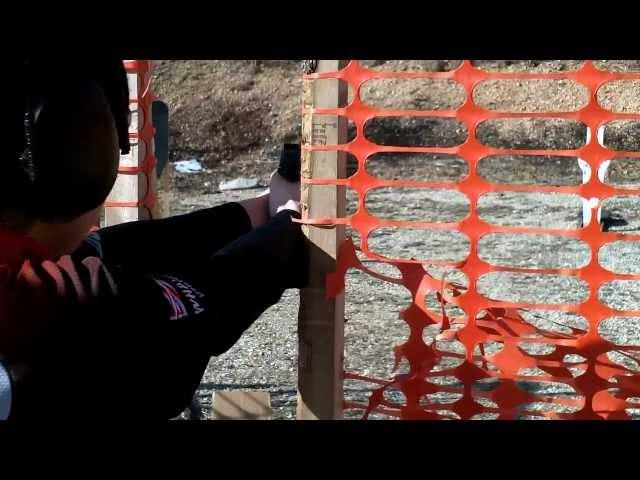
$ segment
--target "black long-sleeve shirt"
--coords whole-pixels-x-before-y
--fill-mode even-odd
[[[279,300],[285,289],[303,287],[307,277],[303,235],[291,218],[296,212],[284,211],[272,218],[267,225],[252,231],[250,220],[242,206],[233,203],[165,219],[126,223],[97,231],[76,252],[55,261],[23,253],[0,255],[0,418],[19,419],[97,417],[125,418],[135,413],[135,418],[172,418],[185,409],[198,385],[210,357],[227,351],[262,312]],[[143,411],[137,407],[140,397],[154,395]]]

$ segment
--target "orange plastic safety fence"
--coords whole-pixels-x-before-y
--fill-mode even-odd
[[[151,77],[152,61],[146,60],[128,60],[124,62],[126,73],[138,75],[138,87],[136,93],[130,96],[130,110],[137,113],[137,122],[131,124],[129,135],[132,145],[136,147],[129,155],[140,154],[135,152],[142,152],[143,158],[139,159],[136,166],[121,165],[118,170],[119,174],[128,175],[144,175],[146,184],[144,197],[134,201],[107,201],[104,207],[147,208],[150,219],[157,199],[150,180],[155,171],[156,159],[153,153],[153,140],[155,132],[152,123],[152,104],[155,98],[151,89]]]
[[[369,70],[355,60],[339,71],[306,75],[307,79],[337,78],[349,84],[353,92],[353,101],[343,108],[311,108],[306,114],[345,116],[356,125],[356,138],[344,145],[302,145],[305,150],[340,150],[353,155],[358,161],[358,170],[347,179],[302,179],[310,185],[346,185],[358,194],[358,211],[345,218],[307,218],[302,222],[315,225],[347,224],[359,233],[361,244],[359,248],[366,257],[394,265],[401,271],[401,280],[367,270],[358,258],[354,244],[349,239],[341,246],[336,272],[328,278],[329,295],[343,291],[346,271],[355,267],[385,281],[403,285],[412,293],[412,304],[400,314],[412,332],[407,341],[395,347],[396,368],[403,359],[409,363],[409,371],[389,379],[377,379],[346,372],[344,379],[378,384],[366,403],[345,401],[345,409],[362,409],[366,419],[372,411],[406,419],[482,418],[487,415],[502,419],[518,418],[523,415],[563,419],[629,419],[628,409],[636,408],[640,390],[640,375],[637,370],[610,359],[611,351],[637,362],[640,346],[614,344],[599,334],[598,327],[606,318],[640,316],[640,311],[620,311],[610,308],[597,299],[600,286],[614,280],[639,280],[640,275],[616,274],[603,268],[598,261],[598,251],[614,240],[639,240],[640,236],[601,231],[597,216],[603,200],[618,194],[640,194],[636,189],[617,189],[594,174],[578,186],[556,186],[495,185],[479,175],[477,167],[480,160],[491,155],[548,155],[581,158],[593,172],[599,172],[605,161],[618,157],[640,157],[640,153],[615,151],[600,144],[597,133],[605,124],[614,120],[640,119],[640,115],[610,112],[599,105],[596,95],[602,85],[613,80],[640,79],[640,73],[615,73],[598,69],[588,60],[577,71],[557,73],[504,73],[482,71],[467,60],[450,72],[394,72]],[[497,191],[546,192],[574,193],[590,201],[591,218],[582,228],[571,230],[511,227],[490,225],[479,217],[476,204],[483,194]],[[461,270],[468,278],[468,288],[437,279],[428,274],[423,263],[416,260],[391,260],[370,250],[368,234],[381,227],[404,227],[453,230],[463,233],[470,241],[470,253],[463,261],[437,262]],[[537,269],[501,267],[485,262],[478,255],[478,242],[485,235],[496,232],[549,234],[580,239],[591,248],[591,260],[583,268]],[[589,93],[589,102],[578,111],[550,113],[505,113],[486,110],[474,103],[473,91],[480,82],[494,79],[569,79],[587,88]],[[479,124],[491,118],[569,118],[580,121],[589,129],[588,141],[582,148],[561,150],[518,150],[492,148],[479,142],[475,132]],[[425,187],[455,190],[466,196],[470,203],[470,214],[461,221],[449,223],[387,220],[371,215],[365,207],[365,198],[369,190],[381,187]],[[490,272],[533,272],[575,277],[589,283],[588,297],[583,302],[571,305],[514,303],[492,300],[477,292],[476,281]],[[463,86],[466,92],[466,101],[458,109],[421,111],[372,108],[361,100],[361,86],[370,79],[412,78],[450,79]],[[382,146],[368,140],[364,134],[365,124],[373,118],[396,116],[453,118],[467,126],[468,140],[457,146],[444,148]],[[371,175],[365,167],[367,160],[378,152],[418,152],[454,154],[468,162],[469,174],[456,183],[444,183],[381,179]],[[546,329],[525,321],[521,313],[523,308],[574,312],[587,319],[588,329],[571,328],[569,333]],[[520,387],[526,381],[561,383],[576,391],[574,395],[549,397]],[[428,345],[423,339],[424,328],[434,325],[439,327],[438,340],[456,340],[464,346],[464,354],[439,351],[436,340]],[[550,353],[533,355],[521,348],[524,343],[544,343],[552,347]],[[439,314],[430,311],[424,303],[428,292],[435,292],[443,307]],[[383,395],[390,389],[402,391],[407,401],[394,402]],[[456,395],[451,403],[438,402],[433,395],[443,392]],[[489,354],[482,348],[489,342],[497,342],[503,346],[497,353]],[[447,313],[446,304],[457,305],[465,314],[455,317]],[[496,379],[498,386],[492,389],[479,388],[485,379]],[[542,402],[558,408],[534,409],[528,405]],[[455,366],[446,366],[442,359],[459,357]],[[522,375],[525,369],[538,369],[536,376]],[[567,355],[580,355],[580,361],[567,362]],[[449,377],[453,382],[437,381]]]

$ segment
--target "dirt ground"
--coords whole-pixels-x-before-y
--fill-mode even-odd
[[[276,167],[282,143],[300,141],[301,72],[298,61],[162,61],[154,72],[154,91],[170,106],[171,161],[197,158],[207,169],[199,174],[181,174],[171,171],[162,193],[173,215],[255,195],[259,190],[219,192],[218,182],[242,176],[258,177],[266,186],[269,173]],[[263,389],[271,392],[275,418],[289,419],[295,416],[297,343],[296,320],[298,301],[296,291],[287,291],[280,303],[267,311],[229,352],[211,360],[198,393],[205,418],[209,413],[212,391],[227,389]],[[389,379],[393,362],[392,346],[406,338],[409,330],[397,316],[409,301],[408,292],[355,271],[347,276],[346,370],[370,376]],[[583,219],[580,197],[564,194],[503,192],[486,195],[479,204],[479,215],[495,225],[577,228]],[[479,246],[479,256],[493,263],[509,266],[556,268],[584,266],[591,256],[583,242],[548,236],[512,235],[487,237]],[[579,109],[586,102],[584,89],[569,81],[532,81],[488,82],[477,89],[473,100],[490,110],[535,112]],[[577,121],[525,119],[481,123],[477,132],[480,142],[503,148],[573,148],[586,142],[586,128]],[[465,197],[451,190],[409,189],[378,189],[367,196],[367,209],[383,218],[449,221],[465,216],[469,207]],[[484,159],[478,172],[493,182],[529,185],[577,185],[584,177],[576,158],[503,156]],[[366,83],[362,90],[363,100],[381,108],[452,109],[464,102],[464,93],[450,81],[387,81]],[[586,284],[577,278],[500,274],[481,280],[477,288],[485,295],[497,299],[564,303],[584,299]],[[431,260],[463,258],[469,243],[446,232],[404,229],[378,230],[370,239],[372,249],[391,257]],[[366,125],[365,135],[378,143],[400,145],[455,145],[465,140],[467,131],[455,122],[439,119],[383,119]],[[464,160],[448,155],[380,154],[371,159],[366,168],[379,177],[444,181],[454,181],[464,177],[468,168]],[[602,106],[620,112],[640,112],[640,81],[632,81],[606,85],[597,95]],[[640,242],[616,243],[600,254],[599,261],[615,272],[640,273]],[[565,71],[577,68],[579,61],[497,61],[475,62],[481,69],[513,71]],[[604,144],[620,150],[640,151],[640,122],[626,121],[604,128]],[[639,197],[626,196],[611,199],[602,207],[607,214],[624,218],[626,224],[617,230],[636,233],[640,230]],[[599,293],[604,302],[618,308],[640,308],[640,281],[606,286]],[[640,345],[640,319],[615,319],[601,326],[601,334],[620,344]],[[612,162],[606,181],[621,187],[640,186],[640,162],[630,158]],[[447,70],[456,67],[456,61],[392,61],[365,61],[366,66],[387,70]],[[584,318],[559,312],[530,312],[541,323],[567,326],[584,324]],[[639,71],[640,61],[601,61],[596,66],[617,71]],[[362,384],[345,382],[345,397],[352,400],[366,398],[367,390]],[[540,385],[538,391],[552,395],[571,395],[566,386]],[[640,361],[612,356],[640,373]],[[350,212],[355,208],[353,193],[348,194]],[[640,407],[630,413],[640,416]],[[428,303],[436,309],[435,298]]]

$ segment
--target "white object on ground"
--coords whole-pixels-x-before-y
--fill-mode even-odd
[[[230,190],[236,190],[256,188],[260,186],[259,179],[255,178],[249,178],[241,177],[230,181],[224,182],[219,183],[219,190],[223,191]]]
[[[591,221],[592,215],[592,210],[599,206],[599,199],[594,197],[595,198],[588,199],[582,198],[583,210],[583,226],[585,227],[589,225]],[[599,207],[596,213],[596,221],[600,224],[600,218],[601,210]]]
[[[203,171],[203,167],[200,162],[196,159],[191,159],[189,160],[185,160],[174,162],[174,167],[177,172],[182,173],[197,173]]]
[[[582,159],[578,157],[578,165],[582,172],[582,183],[584,184],[588,183],[591,177],[591,169],[588,163]]]
[[[599,180],[603,183],[606,183],[606,177],[607,171],[611,162],[611,160],[607,160],[601,164],[598,170],[598,176]]]

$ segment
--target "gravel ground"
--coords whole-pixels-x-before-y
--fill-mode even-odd
[[[297,338],[296,322],[298,305],[297,291],[287,291],[279,304],[267,311],[228,353],[211,360],[198,393],[205,418],[209,413],[212,392],[225,389],[262,389],[271,392],[275,419],[295,418]],[[404,287],[386,284],[356,270],[348,274],[345,343],[346,370],[378,378],[390,378],[393,361],[391,346],[408,337],[408,327],[397,317],[411,300]],[[492,263],[508,266],[554,268],[584,266],[590,258],[590,251],[582,241],[545,235],[495,234],[484,238],[479,247],[479,256]],[[501,224],[563,228],[577,228],[581,217],[580,203],[571,197],[534,194],[524,200],[514,193],[494,197],[481,206],[488,221]],[[477,285],[480,293],[492,299],[549,303],[579,302],[586,297],[586,284],[578,278],[536,274],[493,273],[482,278]],[[452,260],[463,258],[468,252],[468,243],[451,237],[460,234],[414,229],[388,229],[373,237],[372,248],[395,258],[445,259]],[[408,193],[381,191],[370,204],[377,215],[411,219],[433,216],[439,221],[455,218],[466,206],[456,193],[424,189]],[[600,254],[599,261],[615,272],[640,272],[640,242],[617,242]],[[601,300],[617,309],[640,309],[640,282],[616,282],[601,289]],[[609,320],[601,326],[601,334],[619,344],[640,345],[640,319],[618,319]],[[187,202],[174,203],[174,214],[252,196],[260,190],[244,191],[200,195]],[[558,330],[558,325],[587,326],[583,318],[569,313],[536,311],[530,312],[543,327]],[[368,391],[360,382],[345,382],[345,397],[351,400],[364,400]],[[530,388],[539,393],[567,394],[567,385],[531,382]],[[634,232],[640,231],[640,218],[628,202],[621,201],[612,206],[626,213]],[[367,262],[368,266],[384,273],[394,274],[393,267],[375,262]],[[439,307],[433,295],[427,303],[435,312]],[[626,364],[640,372],[639,363],[626,359]],[[461,353],[461,345],[450,342],[453,353]],[[465,284],[466,278],[450,277]],[[432,268],[433,274],[438,275],[438,268]]]
[[[298,300],[296,291],[287,291],[279,304],[268,310],[230,351],[211,360],[197,395],[203,407],[202,418],[209,416],[212,392],[227,389],[259,389],[271,392],[275,419],[295,418],[297,342],[296,327]],[[378,378],[390,378],[393,361],[392,346],[407,338],[408,328],[397,316],[410,300],[406,289],[387,284],[357,271],[348,273],[345,338],[346,370]],[[582,202],[576,195],[541,193],[492,192],[481,199],[478,206],[481,218],[498,225],[569,229],[579,227],[582,221]],[[225,149],[204,156],[208,171],[195,175],[174,174],[169,191],[163,193],[163,200],[177,214],[255,195],[259,190],[217,192],[218,181],[241,175],[255,175],[265,182],[277,159],[277,149],[257,150],[260,161],[227,168],[215,160]],[[489,262],[506,266],[550,268],[581,267],[587,263],[591,253],[582,241],[543,235],[506,234],[486,236],[479,245],[479,256]],[[376,189],[367,196],[367,209],[384,218],[411,220],[452,221],[464,217],[470,208],[465,197],[455,191],[428,189]],[[571,148],[584,144],[587,130],[579,122],[526,120],[482,124],[477,132],[481,143],[507,148]],[[488,108],[500,110],[547,111],[561,107],[566,110],[579,108],[583,99],[581,89],[569,81],[552,83],[524,82],[501,86],[489,82],[473,97]],[[492,182],[531,185],[578,185],[584,177],[576,158],[503,156],[485,159],[479,166],[479,173]],[[495,299],[560,303],[580,301],[586,295],[585,283],[577,278],[548,275],[495,273],[480,280],[478,287],[482,294]],[[469,244],[461,234],[407,228],[378,230],[370,239],[371,249],[395,258],[418,258],[424,260],[459,260],[467,255]],[[433,119],[383,119],[377,124],[368,124],[364,134],[382,144],[411,145],[455,145],[464,141],[467,132],[456,123]],[[367,165],[370,172],[381,177],[453,182],[465,176],[468,168],[464,160],[448,155],[383,155],[371,158]],[[418,85],[394,84],[369,86],[364,93],[381,107],[407,108],[449,108],[460,103],[460,92],[448,82],[424,82]],[[615,273],[640,273],[640,242],[615,242],[600,252],[598,260]],[[640,82],[603,88],[598,101],[616,111],[640,111]],[[599,291],[602,301],[618,309],[640,309],[640,282],[614,282]],[[639,198],[621,195],[604,203],[603,212],[626,219],[626,225],[613,228],[628,233],[640,233]],[[619,122],[604,129],[604,144],[621,150],[640,151],[640,122]],[[640,345],[640,319],[613,318],[600,325],[600,334],[620,345]],[[515,71],[563,71],[575,68],[580,62],[564,61],[478,61],[481,68]],[[569,333],[569,327],[586,328],[585,320],[574,313],[531,311],[522,314],[533,324]],[[606,181],[621,187],[640,186],[640,169],[635,158],[612,161]],[[384,69],[447,70],[456,64],[452,61],[369,61],[368,66]],[[530,381],[521,387],[546,395],[576,395],[569,386],[559,383]],[[365,401],[369,386],[350,381],[345,383],[346,399]],[[640,61],[599,63],[613,70],[638,70]],[[172,158],[178,159],[193,153],[182,134]],[[640,373],[640,362],[612,353],[611,358]],[[438,341],[438,348],[460,354],[460,343]],[[393,267],[367,262],[372,269],[393,274]],[[439,401],[450,402],[457,394],[437,394]],[[254,79],[252,83],[266,89],[273,88],[267,81]],[[280,64],[278,75],[297,75]],[[526,346],[539,354],[548,346]],[[434,331],[426,331],[424,340],[432,343]],[[426,299],[430,308],[438,308],[435,298]],[[290,81],[284,88],[289,92],[298,84]],[[389,392],[390,398],[401,399],[401,392]],[[162,75],[170,75],[170,65],[165,65]],[[354,208],[353,193],[349,194],[351,212]],[[486,344],[488,352],[502,347]],[[450,357],[445,363],[453,364],[460,360]],[[640,405],[632,413],[640,419]],[[187,69],[189,80],[198,75]],[[433,268],[434,275],[442,274],[442,269]],[[181,120],[189,124],[183,112]],[[464,274],[457,277],[464,284]]]

